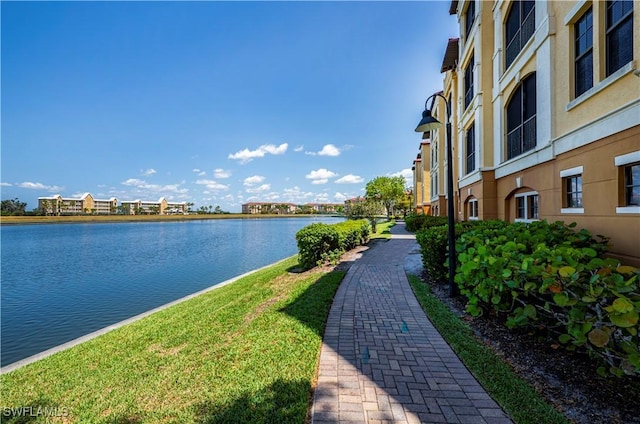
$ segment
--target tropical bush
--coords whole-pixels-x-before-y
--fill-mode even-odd
[[[561,222],[549,223],[542,221],[528,224],[514,223],[502,227],[489,225],[466,229],[457,239],[458,265],[455,279],[461,293],[468,298],[467,312],[476,316],[488,311],[502,317],[509,328],[528,327],[538,334],[543,333],[556,346],[563,346],[569,350],[583,350],[603,363],[598,372],[604,375],[607,370],[614,375],[640,375],[640,341],[638,335],[640,292],[638,282],[640,271],[635,268],[621,265],[617,260],[605,257],[608,238],[600,236],[598,241],[586,230],[575,231],[575,224],[567,225]]]
[[[299,253],[298,258],[299,265],[306,269],[309,269],[325,263],[335,263],[345,251],[352,249],[357,246],[364,244],[369,240],[370,232],[370,226],[367,220],[364,219],[360,220],[351,220],[335,224],[314,223],[303,228],[296,233],[296,239]]]

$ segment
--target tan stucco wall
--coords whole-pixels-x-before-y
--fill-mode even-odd
[[[468,219],[468,213],[467,206],[469,199],[474,198],[478,199],[478,218],[482,220],[498,219],[497,200],[497,187],[493,171],[482,171],[482,180],[460,189],[460,196],[463,207],[464,215],[464,219]]]
[[[554,137],[558,137],[584,125],[600,118],[604,113],[615,110],[628,103],[640,98],[640,79],[631,72],[625,75],[608,86],[567,111],[567,106],[574,98],[574,38],[573,25],[587,7],[574,16],[574,20],[565,25],[564,20],[577,2],[554,1],[553,5],[556,15],[557,30],[555,37],[554,81],[555,83],[553,100],[554,104]],[[606,14],[606,2],[593,1],[593,36],[594,86],[604,80],[606,76],[605,22]],[[634,36],[634,67],[638,69],[640,54],[640,5],[635,1],[634,8],[633,26]]]
[[[539,217],[552,222],[559,220],[567,223],[576,222],[579,228],[586,228],[594,235],[601,234],[611,238],[611,254],[622,258],[631,265],[640,266],[640,214],[616,214],[616,208],[619,204],[620,181],[619,168],[615,166],[613,157],[640,150],[640,125],[561,155],[553,160],[497,180],[497,202],[498,218],[512,222],[515,218],[515,202],[512,195],[522,192],[535,191],[539,193]],[[583,194],[584,214],[563,214],[561,211],[564,193],[562,187],[561,170],[569,169],[583,165]],[[521,188],[517,188],[517,177],[521,182]]]

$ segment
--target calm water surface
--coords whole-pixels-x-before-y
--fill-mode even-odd
[[[156,307],[297,253],[295,232],[313,222],[339,222],[341,218],[230,219],[166,222],[100,224],[57,224],[0,226],[1,246],[1,366],[6,365]]]

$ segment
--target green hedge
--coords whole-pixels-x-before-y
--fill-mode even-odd
[[[437,226],[447,225],[447,217],[439,216],[433,216],[422,214],[410,214],[405,219],[405,226],[408,231],[415,232]]]
[[[351,220],[334,224],[315,223],[303,228],[296,233],[296,239],[299,253],[298,258],[299,264],[305,269],[309,269],[322,264],[330,262],[336,262],[345,251],[350,250],[358,246],[367,243],[371,234],[369,221],[363,219],[361,220]]]

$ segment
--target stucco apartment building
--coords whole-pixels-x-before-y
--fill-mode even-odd
[[[187,210],[187,202],[182,202],[178,203],[174,202],[168,202],[163,196],[157,201],[144,201],[138,200],[121,202],[119,207],[117,198],[113,197],[109,199],[96,199],[89,193],[85,193],[81,196],[76,198],[63,198],[60,194],[52,196],[38,198],[38,208],[44,211],[48,215],[71,214],[83,214],[87,213],[101,215],[121,213],[128,214],[142,214],[157,213],[161,214],[178,213],[186,214]]]
[[[444,98],[449,99],[451,107],[455,220],[502,219],[509,221],[558,220],[577,223],[579,227],[611,238],[611,253],[629,264],[640,266],[640,6],[632,1],[494,1],[465,0],[451,2],[450,13],[458,18],[461,37],[447,41],[442,65]],[[422,162],[428,157],[431,215],[446,215],[446,155],[445,128],[425,135],[429,140],[430,151],[428,155],[421,151]],[[441,122],[446,122],[445,100],[438,98],[433,113]]]
[[[81,196],[76,198],[63,198],[60,194],[52,196],[38,198],[38,208],[42,210],[47,214],[51,215],[66,214],[82,214],[86,213],[103,214],[111,214],[116,213],[118,204],[117,199],[113,197],[109,199],[96,199],[89,193],[85,193]]]
[[[284,214],[307,213],[313,213],[322,214],[339,212],[343,208],[344,204],[322,203],[308,203],[304,205],[299,205],[292,203],[255,202],[250,202],[242,205],[242,214]]]

